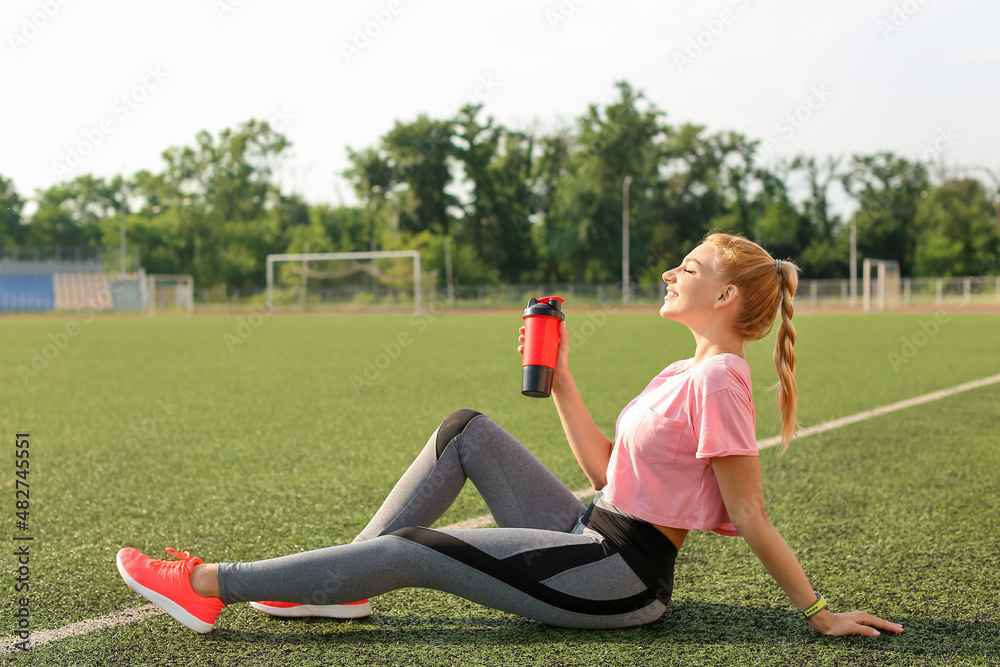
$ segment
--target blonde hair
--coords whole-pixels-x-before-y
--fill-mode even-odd
[[[769,334],[780,308],[781,319],[773,357],[780,381],[769,389],[776,390],[777,403],[782,422],[782,454],[786,451],[798,425],[796,421],[797,397],[795,344],[797,336],[792,320],[794,309],[793,299],[798,285],[799,268],[793,262],[773,258],[764,248],[743,236],[715,233],[706,236],[705,242],[715,246],[719,270],[719,281],[724,285],[732,284],[738,288],[742,307],[736,323],[737,331],[748,341],[760,340]]]

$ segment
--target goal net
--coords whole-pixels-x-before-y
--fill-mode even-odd
[[[162,314],[183,314],[192,315],[194,311],[194,281],[192,275],[145,274],[145,293],[142,297],[146,303],[150,317]]]
[[[901,280],[898,260],[864,259],[863,264],[863,312],[884,312],[898,309],[901,304]]]
[[[371,252],[281,254],[267,256],[267,300],[269,307],[282,306],[300,310],[369,308],[386,309],[405,309],[420,313],[422,280],[419,251],[373,251]]]

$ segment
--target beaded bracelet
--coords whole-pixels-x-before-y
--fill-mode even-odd
[[[805,609],[798,610],[798,614],[801,619],[807,620],[814,616],[827,607],[827,603],[821,595],[817,593],[817,599],[811,606]]]

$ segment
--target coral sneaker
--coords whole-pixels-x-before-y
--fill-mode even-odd
[[[253,608],[273,616],[298,618],[299,617],[323,617],[341,619],[354,619],[370,616],[373,611],[368,599],[344,604],[314,605],[273,601],[251,602],[249,603]]]
[[[192,558],[187,551],[179,551],[173,548],[166,549],[167,553],[181,559],[176,561],[154,560],[133,548],[124,548],[118,552],[116,559],[118,570],[129,587],[158,606],[175,619],[193,631],[200,633],[210,632],[218,615],[225,605],[220,598],[199,596],[191,586],[190,575],[195,565],[204,562],[199,558]]]

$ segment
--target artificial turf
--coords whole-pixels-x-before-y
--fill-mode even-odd
[[[566,447],[551,402],[520,397],[515,315],[274,317],[244,327],[236,318],[78,320],[79,331],[35,377],[18,372],[73,319],[4,321],[0,425],[13,452],[13,433],[32,433],[33,629],[49,628],[146,603],[122,584],[112,563],[116,549],[129,544],[153,554],[172,545],[213,560],[249,560],[344,542],[357,533],[439,421],[456,407],[473,407],[497,418],[575,490],[587,485]],[[1000,618],[995,601],[1000,585],[997,452],[1000,388],[993,386],[801,440],[782,458],[772,449],[762,455],[769,514],[834,609],[863,608],[905,624],[903,637],[825,639],[794,618],[782,593],[740,539],[695,533],[680,552],[674,601],[663,619],[646,627],[612,632],[574,631],[546,627],[431,591],[404,590],[377,598],[373,618],[358,622],[289,622],[265,618],[241,604],[225,611],[211,636],[197,636],[164,617],[61,641],[5,658],[13,664],[875,664],[998,664]],[[808,425],[1000,372],[1000,353],[994,342],[999,316],[952,311],[933,329],[930,315],[799,315],[800,421]],[[597,423],[611,434],[618,411],[658,370],[693,350],[687,331],[652,315],[571,313],[574,373]],[[776,434],[770,340],[750,346],[760,438]],[[481,515],[487,509],[470,487],[440,523]],[[3,587],[9,620],[15,596],[9,566]],[[0,477],[0,495],[13,499],[13,468]]]

